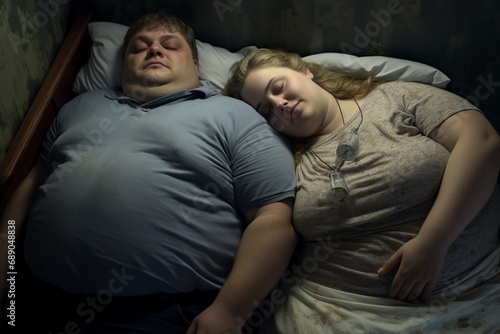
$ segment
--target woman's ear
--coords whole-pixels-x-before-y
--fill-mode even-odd
[[[314,76],[310,70],[306,67],[303,71],[306,75],[307,76],[311,79],[315,78],[314,77]]]

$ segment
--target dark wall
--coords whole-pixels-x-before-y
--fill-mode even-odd
[[[2,160],[43,81],[51,64],[62,44],[67,32],[67,27],[71,20],[69,1],[65,0],[52,1],[48,0],[35,1],[31,0],[0,0],[0,161]]]

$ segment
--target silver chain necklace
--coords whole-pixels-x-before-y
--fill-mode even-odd
[[[311,152],[316,157],[331,170],[329,174],[330,184],[330,189],[333,191],[334,199],[338,201],[343,201],[350,193],[349,185],[340,170],[345,161],[352,161],[356,157],[358,146],[358,131],[363,121],[363,113],[356,99],[353,98],[361,114],[361,120],[357,127],[342,136],[336,150],[336,155],[340,160],[338,166],[332,167],[321,158],[311,147],[307,147]],[[345,119],[340,104],[335,96],[334,96],[340,111],[343,127],[345,126]]]

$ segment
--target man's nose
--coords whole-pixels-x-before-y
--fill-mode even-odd
[[[149,48],[148,52],[148,56],[150,57],[159,56],[163,56],[163,49],[159,43],[155,42],[153,42]]]

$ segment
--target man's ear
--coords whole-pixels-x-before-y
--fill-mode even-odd
[[[314,77],[314,76],[310,70],[306,67],[303,71],[306,76],[307,76],[311,79],[315,78]]]
[[[199,64],[198,59],[195,59],[193,58],[194,63],[196,67],[196,70],[199,78],[200,75],[199,70]]]

